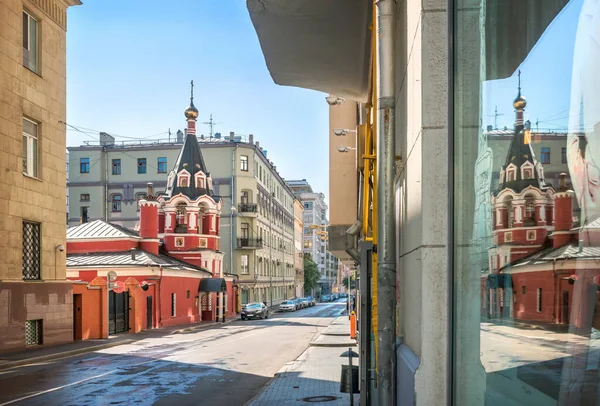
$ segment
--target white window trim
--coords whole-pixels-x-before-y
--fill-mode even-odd
[[[506,177],[507,181],[516,181],[517,167],[513,164],[511,163],[506,169]],[[511,173],[512,175],[512,180],[511,177]]]
[[[191,175],[187,170],[184,169],[178,173],[177,176],[177,187],[189,187],[190,183]],[[188,186],[182,186],[182,181],[183,179],[187,179],[188,183]]]
[[[23,170],[23,173],[27,176],[38,178],[39,176],[39,147],[40,143],[38,134],[34,134],[36,135],[26,133],[23,127],[22,134],[26,139],[26,143],[27,157],[23,157],[27,162],[27,170]],[[39,123],[29,119],[23,117],[23,120],[31,123],[35,125],[36,129],[36,133],[39,133]],[[35,151],[33,145],[35,139],[37,142],[37,147]],[[35,166],[37,169],[37,173],[33,173],[34,162],[35,160]]]
[[[505,232],[504,237],[504,241],[507,242],[511,242],[513,241],[512,236],[512,232]]]
[[[206,188],[207,181],[206,180],[206,175],[201,171],[200,171],[195,174],[195,187],[198,188]]]
[[[531,162],[527,161],[521,167],[521,178],[524,179],[532,179],[534,178],[535,168],[533,164]],[[527,169],[531,169],[531,177],[525,177],[525,170]]]
[[[526,240],[529,241],[535,241],[536,237],[536,230],[529,230],[527,231],[526,232]],[[530,233],[533,233],[533,238],[531,238],[529,237]]]

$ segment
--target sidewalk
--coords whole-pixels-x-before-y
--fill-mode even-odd
[[[350,393],[340,393],[341,365],[348,365],[348,358],[339,356],[350,347],[354,346],[353,350],[357,352],[355,341],[349,339],[349,320],[347,316],[340,316],[314,340],[303,354],[294,361],[288,363],[280,370],[259,395],[247,404],[248,406],[295,405],[305,402],[309,403],[324,402],[328,405],[346,406],[350,404]],[[359,394],[354,394],[355,406],[359,401]],[[359,360],[356,356],[353,360],[353,365],[358,365]],[[317,344],[327,341],[330,345],[325,346]]]
[[[143,340],[149,338],[158,338],[169,335],[187,333],[203,329],[214,328],[234,322],[238,318],[228,318],[225,323],[219,322],[208,322],[166,327],[142,331],[136,334],[129,334],[125,333],[111,336],[107,339],[96,339],[76,341],[70,343],[44,347],[44,346],[27,350],[0,354],[0,370],[4,370],[10,368],[23,365],[57,359],[86,353]]]

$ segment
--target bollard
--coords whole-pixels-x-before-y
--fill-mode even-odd
[[[356,337],[356,316],[354,312],[355,311],[352,311],[350,317],[350,337],[351,339],[355,339]]]
[[[350,396],[350,406],[354,406],[354,398],[353,377],[353,368],[352,359],[353,355],[352,348],[349,348],[349,367],[350,367],[348,372],[349,374]]]

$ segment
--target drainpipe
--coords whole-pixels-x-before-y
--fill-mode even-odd
[[[108,157],[107,150],[106,146],[103,146],[102,150],[102,154],[104,155],[105,170],[104,183],[104,221],[108,222]]]
[[[394,66],[394,0],[376,0],[376,13],[377,97],[377,195],[378,201],[377,212],[378,226],[377,235],[378,239],[377,244],[378,334],[377,387],[379,404],[395,406],[395,376],[396,362],[395,347],[396,335],[395,331],[396,291],[395,236],[395,194],[394,189],[395,159],[394,116],[395,102],[394,91],[395,87]]]

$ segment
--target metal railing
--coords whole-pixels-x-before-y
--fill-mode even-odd
[[[241,203],[243,204],[239,204],[238,207],[239,212],[244,213],[256,213],[257,211],[257,204],[249,203]]]
[[[237,241],[237,247],[240,248],[262,248],[263,246],[263,240],[260,238],[238,238]]]

